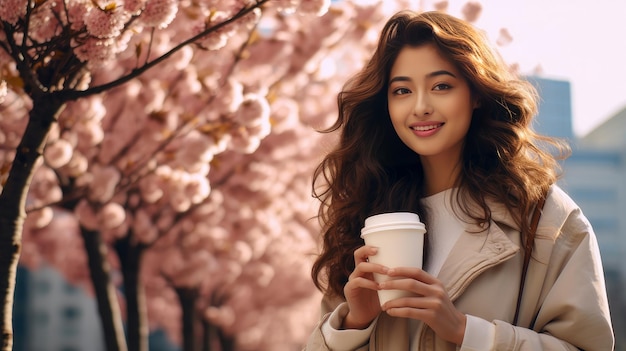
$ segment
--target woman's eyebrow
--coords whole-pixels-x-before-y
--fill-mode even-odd
[[[457,76],[453,73],[449,71],[445,70],[437,70],[439,71],[435,71],[428,74],[427,75],[429,78],[438,76],[442,75],[446,75],[450,76],[454,78],[457,78]]]
[[[439,70],[430,73],[426,75],[427,78],[438,77],[436,76],[447,75],[457,79],[457,75],[449,71],[445,70]],[[406,76],[396,76],[392,78],[391,78],[389,82],[389,84],[399,81],[409,81],[413,80],[410,77]]]

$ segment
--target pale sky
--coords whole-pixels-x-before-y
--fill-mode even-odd
[[[476,25],[488,32],[491,39],[495,42],[499,29],[503,27],[507,28],[514,40],[508,45],[499,49],[506,61],[519,63],[522,73],[532,73],[535,67],[541,66],[544,77],[571,81],[572,94],[573,128],[576,136],[583,136],[626,106],[626,0],[480,0],[483,10]],[[460,14],[460,9],[468,0],[449,0],[449,13],[456,15]],[[425,9],[428,4],[436,1],[424,0]]]

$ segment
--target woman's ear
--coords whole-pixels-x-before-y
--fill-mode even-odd
[[[480,107],[481,107],[482,104],[481,103],[480,99],[476,98],[474,98],[473,104],[473,108],[476,109]]]

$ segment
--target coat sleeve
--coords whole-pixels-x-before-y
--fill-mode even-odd
[[[598,243],[590,224],[578,208],[568,212],[566,219],[559,225],[551,221],[554,216],[548,216],[548,229],[559,234],[554,239],[554,245],[548,259],[543,264],[547,265],[539,301],[533,319],[532,328],[517,327],[503,321],[496,321],[495,350],[517,350],[521,351],[554,350],[612,351],[614,347],[614,340]]]
[[[342,299],[325,295],[322,300],[321,305],[321,318],[309,338],[307,344],[303,350],[304,351],[329,351],[333,350],[327,344],[322,331],[322,326],[329,321],[328,320],[333,311],[344,301]],[[355,351],[367,351],[369,348],[367,344],[355,349]]]

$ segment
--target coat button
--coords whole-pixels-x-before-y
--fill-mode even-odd
[[[502,243],[495,243],[494,246],[495,251],[497,252],[501,252],[503,249],[504,248]]]

